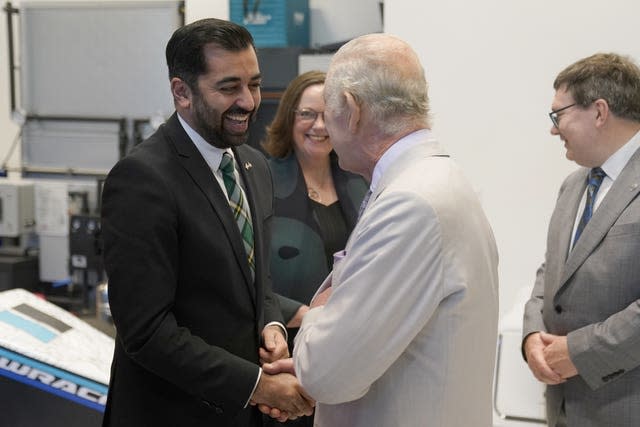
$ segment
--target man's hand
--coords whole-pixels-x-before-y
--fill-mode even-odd
[[[289,328],[293,328],[300,327],[301,325],[302,319],[306,313],[309,309],[309,306],[305,305],[301,305],[295,314],[289,321],[286,326]]]
[[[570,378],[578,374],[577,369],[570,358],[566,336],[559,336],[541,332],[540,335],[541,340],[545,346],[543,352],[546,362],[553,371],[558,374],[561,378],[566,379]]]
[[[559,384],[566,381],[549,366],[544,353],[546,345],[541,337],[541,332],[531,333],[526,339],[524,346],[525,353],[528,365],[534,376],[540,381],[546,384],[553,385]]]
[[[260,411],[282,422],[305,415],[311,415],[316,402],[304,391],[295,377],[288,373],[283,373],[272,375],[264,370],[251,400],[251,405],[257,405]]]
[[[281,327],[275,325],[271,325],[264,328],[262,335],[263,346],[259,350],[259,355],[261,363],[273,362],[280,359],[289,357],[289,352],[287,343]]]
[[[292,358],[288,358],[284,359],[281,359],[272,363],[267,363],[262,366],[263,372],[272,375],[283,373],[287,373],[295,376],[294,366]],[[262,413],[277,419],[282,423],[288,419],[295,419],[295,417],[290,417],[287,413],[276,408],[270,407],[264,404],[258,404],[258,408]]]
[[[273,375],[281,373],[286,373],[291,374],[295,376],[295,372],[293,360],[292,358],[287,358],[285,359],[281,359],[272,363],[267,363],[262,366],[264,372]]]

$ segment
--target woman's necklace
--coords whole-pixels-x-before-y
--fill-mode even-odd
[[[308,188],[308,197],[312,200],[317,201],[315,202],[321,203],[322,201],[322,199],[320,194],[316,189],[309,187]]]
[[[325,170],[321,175],[324,175],[321,180],[319,180],[315,184],[308,176],[312,174],[305,173],[305,169],[303,167],[302,170],[305,182],[307,185],[307,193],[309,198],[314,201],[318,203],[322,203],[323,201],[322,193],[326,190],[326,186],[331,180],[331,172],[330,168]]]
[[[322,197],[322,191],[324,190],[327,183],[330,179],[330,177],[326,177],[316,185],[311,184],[311,185],[307,184],[308,197],[313,200],[321,204],[323,200]],[[306,182],[306,177],[305,180]]]

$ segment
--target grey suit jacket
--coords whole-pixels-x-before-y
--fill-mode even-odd
[[[417,427],[438,426],[461,427],[487,427],[491,425],[491,393],[498,319],[498,256],[492,231],[474,191],[455,162],[446,156],[441,146],[423,130],[405,137],[422,141],[398,156],[383,174],[349,239],[342,257],[337,257],[332,273],[322,286],[331,282],[334,291],[325,306],[311,309],[305,316],[294,346],[295,367],[301,384],[317,401],[315,425],[319,427]]]
[[[640,425],[640,339],[640,197],[640,149],[632,157],[604,198],[572,251],[568,253],[574,221],[586,186],[588,169],[583,168],[570,175],[562,185],[554,212],[550,221],[545,262],[538,271],[532,296],[525,306],[523,337],[540,330],[560,335],[567,335],[570,357],[580,373],[563,384],[547,387],[547,415],[550,426],[554,426],[564,400],[569,426],[589,427],[606,426],[610,427]]]

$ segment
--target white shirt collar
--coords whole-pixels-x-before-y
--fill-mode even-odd
[[[611,180],[615,181],[630,159],[640,146],[640,132],[638,132],[626,143],[605,161],[601,167]]]
[[[218,171],[223,153],[227,152],[234,158],[232,150],[228,149],[222,149],[214,146],[209,143],[191,127],[189,125],[178,113],[178,119],[183,128],[205,160],[210,168],[215,172]]]
[[[423,142],[431,136],[431,131],[428,129],[420,129],[422,130],[415,131],[405,136],[393,144],[385,151],[376,164],[373,171],[370,187],[372,192],[375,190],[382,177],[391,164],[393,164],[398,157],[411,148]]]

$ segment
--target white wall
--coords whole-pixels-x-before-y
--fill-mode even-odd
[[[185,19],[187,23],[189,23],[199,19],[210,17],[222,19],[229,19],[229,0],[186,0],[185,5]]]
[[[630,55],[640,62],[640,45],[637,34],[637,18],[640,14],[640,3],[627,0],[596,1],[592,0],[540,0],[534,1],[486,0],[477,2],[456,0],[419,2],[412,0],[387,0],[385,4],[385,31],[399,36],[411,43],[421,56],[431,88],[434,129],[441,140],[464,167],[479,192],[495,233],[500,252],[501,314],[509,309],[519,288],[533,286],[535,272],[544,256],[547,226],[559,187],[564,177],[578,166],[564,158],[565,151],[559,139],[549,134],[551,123],[547,115],[554,94],[552,83],[558,72],[576,60],[599,51],[613,51]]]
[[[382,22],[379,10],[380,0],[308,0],[311,13],[310,30],[310,40],[311,48],[348,40],[356,36],[369,33],[382,31]]]

